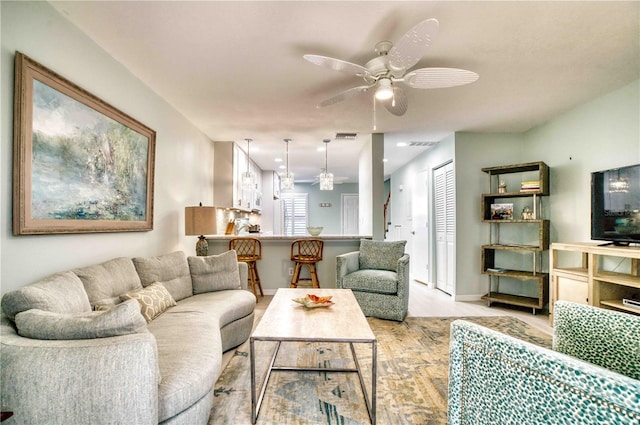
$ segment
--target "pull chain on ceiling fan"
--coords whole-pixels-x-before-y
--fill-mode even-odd
[[[475,72],[456,68],[424,68],[408,71],[424,56],[439,28],[439,22],[435,19],[427,19],[417,24],[405,34],[395,45],[387,40],[377,43],[375,49],[378,55],[363,66],[338,59],[319,55],[307,54],[302,57],[308,61],[319,66],[354,75],[363,78],[366,84],[345,90],[321,102],[317,107],[326,107],[367,92],[371,89],[375,89],[374,99],[380,100],[388,111],[394,115],[401,116],[406,113],[408,106],[408,100],[403,85],[410,88],[425,89],[454,87],[474,82],[480,77]]]

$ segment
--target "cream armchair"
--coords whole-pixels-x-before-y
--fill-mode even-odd
[[[409,287],[409,255],[403,252],[407,241],[397,241],[391,242],[381,241],[361,240],[359,251],[351,252],[337,256],[337,288],[351,289],[364,314],[368,316],[399,321],[403,321],[408,311]]]

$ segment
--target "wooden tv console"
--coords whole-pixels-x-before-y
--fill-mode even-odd
[[[618,310],[640,315],[640,309],[624,305],[622,299],[627,298],[640,300],[640,247],[634,246],[627,247],[621,246],[602,246],[597,243],[552,243],[550,247],[550,301],[549,305],[550,319],[550,324],[553,325],[553,305],[556,300],[566,300],[599,307]]]

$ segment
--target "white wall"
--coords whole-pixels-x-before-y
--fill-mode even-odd
[[[0,231],[0,291],[4,293],[55,272],[102,262],[117,256],[148,256],[182,249],[189,255],[194,255],[196,238],[184,236],[184,206],[202,203],[212,205],[213,144],[181,115],[45,2],[1,2],[1,93],[0,114],[1,122],[0,171],[2,175],[0,220],[2,224]],[[20,51],[157,131],[155,178],[154,231],[146,232],[69,235],[12,236],[12,182],[13,58],[16,50]]]
[[[363,147],[359,157],[359,174],[358,178],[359,184],[359,231],[360,235],[373,235],[373,227],[372,216],[373,212],[372,159],[372,140],[367,140]]]
[[[480,170],[484,167],[504,165],[530,161],[521,159],[522,135],[512,134],[494,134],[456,133],[455,138],[456,238],[456,275],[455,300],[472,300],[487,292],[488,280],[486,275],[481,274],[481,246],[489,243],[489,224],[481,222],[481,193],[489,193],[489,179],[487,174]],[[500,288],[508,293],[509,289],[505,286]],[[531,161],[538,160],[531,157]]]
[[[334,184],[334,189],[331,191],[320,191],[319,185],[307,184],[295,184],[294,192],[304,192],[309,194],[308,219],[309,225],[314,226],[320,226],[324,227],[322,234],[327,235],[338,235],[342,234],[341,218],[342,206],[341,204],[342,200],[341,194],[345,193],[358,194],[358,183]],[[320,203],[332,205],[329,207],[320,207]]]
[[[574,242],[590,241],[590,173],[601,170],[640,163],[640,79],[632,83],[572,110],[553,120],[526,133],[524,141],[523,154],[527,157],[543,161],[550,167],[551,194],[549,201],[551,212],[551,241]]]
[[[391,201],[391,212],[388,239],[395,240],[407,240],[407,252],[414,258],[412,235],[413,226],[412,217],[412,207],[428,209],[428,216],[432,217],[433,213],[432,209],[433,201],[426,205],[412,205],[412,199],[413,187],[417,174],[426,170],[430,171],[446,163],[453,161],[455,152],[455,135],[450,135],[428,150],[422,153],[413,160],[392,174],[390,179]],[[434,264],[434,243],[429,246],[429,255],[428,264]],[[433,283],[435,279],[435,268],[430,266],[430,282]],[[428,199],[433,199],[432,187],[429,183]],[[407,149],[407,155],[411,155],[409,146]]]
[[[477,299],[486,292],[487,278],[480,273],[481,246],[489,241],[489,225],[481,222],[480,195],[488,190],[488,177],[480,168],[522,162],[543,161],[551,167],[551,195],[546,201],[549,210],[545,211],[551,222],[551,241],[578,242],[590,240],[590,173],[598,170],[640,163],[640,79],[621,88],[573,109],[528,132],[520,134],[499,134],[457,133],[449,141],[443,140],[438,147],[446,150],[454,159],[456,178],[456,279],[455,299],[460,300]],[[418,172],[437,163],[441,159],[433,160],[438,151],[431,149],[393,174],[391,178],[392,219],[391,234],[394,224],[410,226],[406,218],[409,214],[398,190],[398,185],[409,186]]]

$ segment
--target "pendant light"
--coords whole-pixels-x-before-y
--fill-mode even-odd
[[[243,172],[241,176],[241,185],[244,190],[251,190],[255,189],[255,181],[254,174],[249,170],[250,162],[250,144],[252,141],[252,139],[245,139],[247,143],[247,165],[246,172]]]
[[[291,142],[291,139],[284,139],[286,146],[286,171],[281,177],[281,190],[294,190],[294,174],[290,172],[288,167],[289,151],[289,142]]]
[[[325,144],[325,167],[323,171],[319,176],[320,186],[320,190],[333,190],[333,174],[328,172],[327,158],[328,152],[328,143],[330,143],[330,139],[324,139],[323,141]]]

